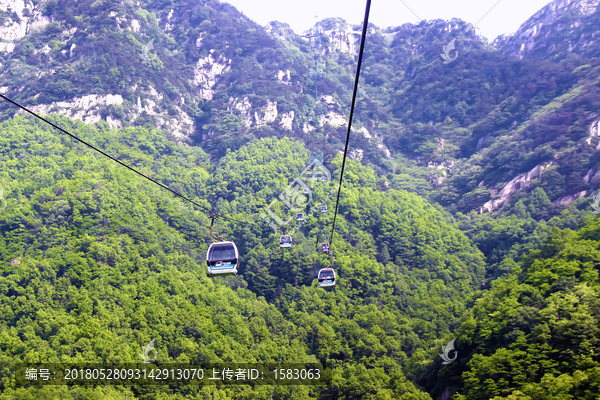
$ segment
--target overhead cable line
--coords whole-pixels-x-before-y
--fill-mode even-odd
[[[331,244],[333,240],[333,233],[335,229],[335,224],[338,208],[341,188],[348,147],[349,138],[351,129],[352,120],[355,104],[361,67],[368,24],[369,13],[370,13],[371,0],[367,0],[364,20],[356,72],[352,101],[345,147],[339,184],[334,217],[330,239]],[[287,321],[284,341],[282,345],[282,351],[279,360],[279,364],[281,365],[283,358],[284,351],[288,341],[289,326],[292,315],[292,311],[290,308],[290,314]],[[297,283],[298,269],[296,269],[294,288],[294,294],[290,306],[292,306],[298,290]],[[274,390],[277,383],[275,380],[272,389],[270,399],[273,399]],[[333,260],[333,254],[331,254],[332,258]]]
[[[342,185],[345,166],[350,136],[353,117],[359,81],[361,67],[368,25],[371,2],[371,0],[367,0],[364,19],[357,65],[353,92],[346,139],[341,171],[339,180],[337,197],[330,239],[330,243],[333,243],[333,238],[338,210],[340,196]]]
[[[38,114],[21,105],[7,97],[1,94],[0,97],[27,112],[58,130],[64,133],[87,146],[135,173],[167,190],[173,194],[191,203],[209,213],[211,218],[224,218],[222,219],[238,222],[246,222],[223,216],[177,192],[171,189],[162,183],[158,182],[128,165],[113,157],[101,150],[81,139],[53,123],[44,118]]]

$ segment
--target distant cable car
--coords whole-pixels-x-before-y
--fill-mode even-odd
[[[322,243],[320,248],[322,253],[329,253],[330,251],[330,244],[326,242],[324,243]]]
[[[280,239],[280,247],[284,248],[291,247],[292,243],[292,237],[289,235],[282,235]]]
[[[211,244],[207,252],[208,276],[217,275],[230,274],[237,275],[237,269],[239,258],[238,250],[234,242],[228,241],[222,241]]]
[[[336,275],[334,269],[332,268],[324,268],[319,271],[318,276],[318,282],[321,287],[328,287],[335,286]]]
[[[303,213],[298,213],[296,216],[296,220],[298,221],[302,221],[304,220],[304,216]]]
[[[327,206],[324,205],[321,207],[321,211],[322,213],[326,213],[327,211]]]

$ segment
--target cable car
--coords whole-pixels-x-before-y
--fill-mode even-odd
[[[284,248],[291,247],[292,243],[292,237],[289,235],[282,235],[280,239],[280,247]]]
[[[318,282],[321,287],[328,287],[335,286],[336,275],[334,269],[332,268],[324,268],[319,271],[318,276]]]
[[[327,206],[323,205],[321,208],[321,212],[324,213],[327,211]]]
[[[302,221],[304,220],[304,216],[303,213],[298,213],[296,217],[297,222],[298,221]]]
[[[209,248],[207,254],[208,276],[216,275],[229,274],[237,275],[237,267],[239,259],[238,250],[234,242],[228,241],[222,241],[220,242],[212,243]]]
[[[329,253],[330,251],[330,244],[326,242],[324,243],[322,243],[320,248],[322,253]]]

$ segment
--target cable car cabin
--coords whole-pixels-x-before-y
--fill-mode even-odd
[[[322,213],[326,213],[327,211],[327,206],[324,205],[321,207],[321,211]]]
[[[292,243],[292,237],[289,235],[282,235],[280,239],[280,247],[284,248],[291,247]]]
[[[330,251],[330,244],[326,242],[321,244],[321,252],[324,253],[329,253]]]
[[[319,271],[318,276],[318,280],[319,286],[324,287],[328,287],[335,286],[336,275],[334,269],[332,268],[324,268]]]
[[[303,221],[304,219],[304,215],[302,213],[298,213],[296,217],[296,220],[299,221]]]
[[[208,276],[214,275],[229,274],[236,275],[239,258],[238,250],[234,242],[228,241],[223,242],[219,242],[211,244],[208,250],[207,254]]]

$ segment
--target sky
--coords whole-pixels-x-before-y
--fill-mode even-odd
[[[491,41],[499,35],[516,31],[521,24],[545,5],[551,2],[550,0],[373,0],[369,21],[382,28],[401,25],[408,22],[415,23],[423,19],[450,19],[455,17],[477,25],[483,35]],[[353,24],[360,24],[364,17],[366,0],[359,0],[226,0],[251,19],[263,26],[273,20],[288,23],[298,35],[311,28],[318,20],[330,17],[340,17]]]

